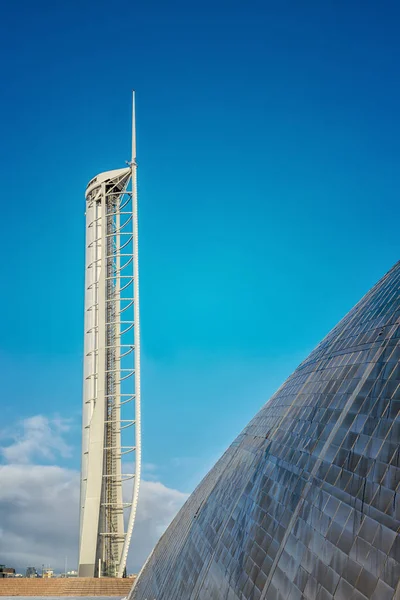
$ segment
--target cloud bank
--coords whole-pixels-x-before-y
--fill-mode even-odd
[[[56,461],[58,457],[70,456],[71,450],[63,436],[70,428],[69,422],[56,418],[52,419],[38,415],[20,422],[12,435],[7,431],[0,432],[0,440],[6,440],[0,447],[0,455],[4,464],[0,464],[0,563],[15,567],[18,571],[24,573],[27,566],[34,566],[39,570],[43,564],[63,572],[66,558],[69,570],[77,566],[79,503],[79,471],[50,464],[36,464],[41,460]],[[166,487],[160,481],[142,481],[137,517],[128,560],[128,572],[137,572],[161,535],[186,499],[188,494]]]

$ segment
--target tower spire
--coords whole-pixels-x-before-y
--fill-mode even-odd
[[[135,103],[135,90],[133,90],[132,93],[132,135],[131,164],[136,163],[136,124]]]

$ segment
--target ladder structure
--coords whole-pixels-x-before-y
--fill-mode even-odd
[[[128,167],[99,174],[89,182],[86,191],[86,259],[85,292],[84,369],[80,522],[79,577],[123,577],[136,513],[140,481],[141,459],[140,398],[140,342],[138,240],[135,127],[135,106],[133,97],[132,159]]]

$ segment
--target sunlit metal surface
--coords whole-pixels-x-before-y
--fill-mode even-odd
[[[400,505],[399,500],[400,422],[399,418],[400,396],[400,263],[397,263],[327,336],[258,413],[196,489],[161,539],[146,564],[130,596],[131,600],[155,599],[160,600],[364,600],[391,600],[400,592]]]

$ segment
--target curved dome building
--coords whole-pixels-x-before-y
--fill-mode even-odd
[[[189,498],[161,539],[145,565],[130,596],[130,600],[388,600],[400,597],[400,505],[399,498],[400,460],[400,363],[400,263],[397,263],[326,337],[271,398],[237,438]]]

